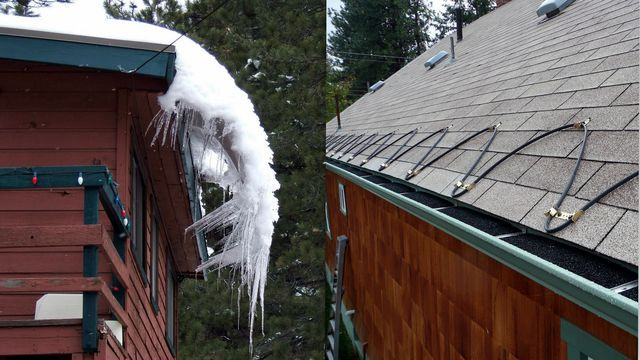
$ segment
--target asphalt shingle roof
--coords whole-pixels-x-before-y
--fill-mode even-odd
[[[503,122],[492,145],[471,175],[478,175],[510,151],[544,131],[591,117],[584,160],[562,210],[573,211],[619,179],[638,169],[638,70],[639,3],[635,0],[579,0],[552,19],[537,18],[535,12],[540,0],[514,0],[464,28],[464,40],[456,44],[456,62],[450,63],[448,58],[429,71],[422,64],[440,50],[450,51],[448,38],[442,41],[387,79],[382,89],[364,96],[341,113],[342,127],[336,134],[386,133],[397,129],[395,138],[418,127],[420,131],[409,144],[415,144],[427,135],[446,126],[452,126],[430,158],[444,151],[475,132],[499,122]],[[497,167],[470,192],[458,199],[478,208],[541,231],[545,220],[544,213],[558,197],[573,166],[583,134],[582,129],[559,132],[529,146]],[[587,211],[578,222],[553,235],[608,256],[637,265],[638,178],[612,192]],[[488,131],[455,150],[409,181],[413,184],[449,196],[455,183],[468,169],[490,136]],[[402,157],[382,172],[402,179],[440,136],[436,135]],[[402,140],[363,166],[375,170],[401,145]],[[373,145],[349,163],[357,165],[378,147]],[[336,133],[337,124],[335,118],[326,127],[328,136]]]

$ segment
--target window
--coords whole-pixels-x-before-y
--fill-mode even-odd
[[[167,313],[166,320],[166,338],[168,343],[171,348],[172,352],[174,352],[175,346],[175,279],[174,272],[171,261],[170,256],[167,256],[167,290],[166,313]],[[169,253],[169,250],[166,252]]]
[[[157,286],[158,268],[157,264],[158,250],[158,222],[156,217],[154,216],[152,220],[151,245],[151,301],[154,312],[157,314],[158,310],[157,299]]]
[[[325,202],[325,209],[326,227],[326,233],[329,238],[331,238],[331,231],[330,224],[329,211],[327,202]]]
[[[342,183],[338,183],[339,195],[339,205],[341,213],[345,215],[347,214],[346,202],[345,195],[345,188],[343,184]]]
[[[561,336],[567,345],[567,360],[624,360],[628,358],[615,350],[605,343],[565,319],[561,319]]]
[[[140,272],[146,285],[147,280],[145,270],[146,262],[145,249],[146,245],[145,216],[145,202],[146,196],[144,184],[140,167],[134,155],[132,158],[132,216],[132,248],[137,265]]]

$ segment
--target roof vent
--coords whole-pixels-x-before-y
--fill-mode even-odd
[[[424,63],[424,66],[430,69],[432,68],[438,63],[445,58],[449,54],[445,51],[441,51],[429,59]]]
[[[537,8],[537,14],[540,18],[540,16],[545,15],[550,18],[558,14],[572,3],[575,0],[546,0]]]
[[[384,84],[384,81],[380,80],[374,84],[369,88],[369,92],[374,92],[381,88]]]

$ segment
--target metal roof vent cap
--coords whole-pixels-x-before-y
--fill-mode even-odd
[[[384,82],[385,81],[381,80],[377,82],[370,87],[369,88],[369,92],[374,92],[381,88],[384,84]]]
[[[429,59],[424,63],[424,66],[430,69],[432,68],[438,63],[447,57],[448,53],[445,51],[441,51]]]
[[[575,0],[546,0],[538,7],[537,12],[538,17],[545,15],[550,18],[558,14],[572,3]]]

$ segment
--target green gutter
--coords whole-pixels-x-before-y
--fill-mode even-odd
[[[351,319],[350,315],[347,314],[346,305],[342,301],[341,312],[341,319],[342,325],[345,328],[354,348],[355,348],[358,354],[359,359],[364,359],[364,349],[362,344],[358,337],[356,332],[355,327]],[[333,278],[332,273],[328,265],[325,262],[325,270],[326,280],[329,285],[329,289],[333,289]]]
[[[0,58],[23,61],[31,61],[45,63],[122,72],[133,70],[155,55],[158,51],[146,49],[131,48],[39,38],[34,38],[0,34]],[[139,69],[136,74],[166,79],[170,85],[175,75],[175,53],[165,52],[160,54]]]
[[[626,331],[637,337],[638,306],[636,302],[566,270],[560,267],[486,233],[424,205],[371,182],[340,168],[325,162],[326,169],[346,179],[425,221],[516,271]]]

